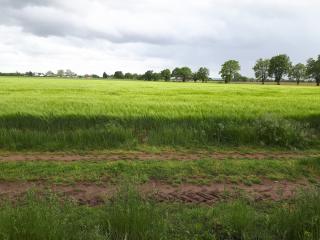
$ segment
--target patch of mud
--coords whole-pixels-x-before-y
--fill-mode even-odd
[[[160,201],[177,201],[185,203],[202,203],[211,204],[223,201],[231,200],[243,197],[245,198],[249,198],[256,201],[263,201],[267,200],[274,201],[287,200],[295,196],[298,190],[310,187],[310,185],[305,182],[294,183],[285,181],[278,182],[266,181],[263,184],[248,186],[241,184],[237,185],[233,184],[212,184],[207,186],[181,185],[180,187],[176,188],[168,186],[164,187],[165,186],[160,187],[158,192],[154,196]]]
[[[183,184],[178,186],[174,186],[158,182],[150,182],[139,186],[138,189],[142,195],[152,198],[160,202],[175,202],[199,204],[206,204],[211,205],[218,202],[231,200],[242,197],[247,197],[257,201],[263,201],[267,200],[274,201],[286,200],[291,198],[301,189],[310,187],[309,183],[302,181],[294,183],[285,181],[276,182],[267,180],[261,184],[249,186],[238,184],[226,184],[214,183],[207,186],[203,186],[188,184]],[[23,183],[13,182],[0,182],[0,198],[15,201],[25,195],[28,191],[33,190],[40,192],[52,191],[62,197],[67,197],[76,201],[80,204],[84,204],[92,206],[96,206],[102,204],[114,196],[118,188],[112,185],[99,185],[88,183],[77,183],[73,185],[54,185],[37,182],[27,182]]]
[[[0,154],[0,161],[60,161],[64,162],[81,161],[107,161],[130,160],[174,160],[189,161],[205,159],[215,159],[219,160],[228,159],[252,159],[256,160],[263,159],[288,159],[292,158],[296,159],[310,157],[320,157],[320,153],[287,152],[262,152],[244,153],[235,151],[229,152],[170,152],[165,152],[156,153],[142,152],[127,152],[121,153],[113,152],[101,154],[102,153],[94,153],[81,155],[77,154],[63,153],[16,153]]]

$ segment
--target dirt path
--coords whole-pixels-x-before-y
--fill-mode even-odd
[[[150,182],[139,186],[138,189],[144,196],[152,197],[161,202],[176,202],[201,204],[213,204],[222,201],[229,200],[245,196],[257,201],[270,200],[276,201],[288,199],[294,196],[299,189],[311,187],[308,183],[304,181],[293,183],[285,181],[273,181],[265,180],[262,184],[249,186],[241,184],[219,184],[217,183],[205,186],[186,184],[175,186],[170,185],[159,182]],[[99,185],[88,183],[79,183],[72,185],[53,185],[37,182],[26,182],[22,183],[14,182],[0,182],[0,198],[15,200],[20,198],[26,194],[29,190],[42,191],[52,191],[62,196],[69,197],[82,204],[87,204],[93,206],[102,204],[116,193],[118,187],[111,185]]]
[[[0,161],[59,161],[63,162],[82,161],[98,161],[137,160],[177,160],[186,161],[190,160],[213,159],[221,160],[226,159],[287,159],[294,158],[294,159],[310,157],[320,157],[320,153],[290,152],[260,152],[244,153],[235,151],[223,152],[182,152],[166,151],[161,153],[139,152],[126,152],[94,153],[79,155],[81,154],[63,153],[0,153]]]

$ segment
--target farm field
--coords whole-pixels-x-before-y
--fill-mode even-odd
[[[0,239],[189,239],[320,239],[320,94],[320,88],[313,86],[275,86],[271,85],[178,83],[102,80],[75,80],[69,79],[0,77]]]
[[[137,149],[146,147],[157,148],[165,147],[174,148],[200,148],[249,146],[258,147],[295,148],[319,148],[320,89],[315,87],[239,85],[141,82],[123,81],[74,80],[60,79],[0,78],[0,99],[1,103],[0,116],[0,148],[6,150],[34,150],[48,151],[73,150]]]

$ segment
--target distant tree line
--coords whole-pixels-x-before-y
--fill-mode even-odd
[[[304,80],[315,81],[318,87],[320,84],[320,55],[316,58],[310,58],[305,64],[301,63],[293,64],[290,59],[286,54],[281,54],[268,59],[258,59],[253,68],[255,74],[255,78],[249,78],[240,74],[241,67],[239,62],[235,60],[228,60],[222,65],[219,73],[223,81],[227,83],[238,81],[240,82],[259,81],[263,84],[268,81],[274,81],[279,85],[283,79],[294,81],[299,85]],[[144,74],[130,73],[124,73],[121,71],[117,71],[112,75],[108,75],[105,71],[102,77],[105,79],[125,79],[130,80],[161,81],[178,81],[185,82],[190,81],[206,83],[210,78],[210,73],[209,69],[205,67],[200,67],[195,73],[188,67],[178,67],[172,70],[168,69],[165,69],[159,72],[151,70],[146,71]],[[30,71],[25,73],[0,73],[0,76],[21,76],[56,77],[79,78],[100,78],[97,74],[91,74],[79,75],[68,69],[66,70],[59,70],[55,73],[51,71],[45,73],[35,73]]]
[[[320,54],[317,59],[310,58],[306,64],[301,63],[293,64],[288,56],[284,54],[280,54],[269,59],[258,59],[253,69],[255,73],[255,78],[249,78],[240,74],[241,67],[239,62],[235,60],[228,60],[222,65],[219,73],[222,79],[225,83],[236,82],[240,82],[259,81],[263,84],[268,81],[275,81],[279,86],[283,79],[294,81],[299,85],[301,81],[312,80],[316,82],[318,87],[320,84]],[[119,79],[132,79],[150,81],[180,81],[184,82],[191,81],[198,82],[196,81],[207,82],[210,78],[210,72],[208,68],[204,67],[199,68],[198,71],[194,72],[188,67],[183,67],[179,68],[176,68],[171,71],[170,69],[166,69],[160,72],[155,72],[151,70],[146,71],[144,74],[123,73],[122,71],[116,71],[112,76],[104,72],[103,74],[103,78]]]
[[[0,76],[25,76],[25,74],[19,73],[20,72],[10,73],[4,73],[0,72]]]
[[[207,82],[209,79],[210,72],[208,68],[202,67],[196,72],[192,72],[192,70],[188,67],[182,67],[180,68],[175,68],[175,69],[171,71],[170,69],[165,69],[160,72],[154,72],[153,70],[149,70],[147,71],[143,74],[129,73],[125,73],[125,74],[121,71],[117,71],[112,75],[108,75],[108,74],[104,72],[103,74],[103,78],[124,79],[132,79],[150,81],[161,81],[159,80],[168,81],[180,81],[184,82],[191,81],[197,82],[198,81]]]
[[[263,85],[269,78],[274,79],[279,86],[281,81],[286,77],[290,80],[296,81],[297,85],[299,85],[301,81],[308,79],[314,79],[318,87],[320,84],[320,54],[316,59],[310,58],[306,64],[301,63],[293,64],[290,60],[289,56],[283,54],[275,56],[270,59],[258,59],[253,69],[255,73],[256,78],[262,82]]]
[[[69,69],[65,70],[61,69],[54,73],[53,71],[49,71],[45,73],[35,72],[30,71],[23,73],[16,72],[14,73],[1,73],[0,71],[0,76],[16,76],[35,77],[52,77],[71,78],[99,78],[101,77],[96,74],[91,74],[79,75]]]

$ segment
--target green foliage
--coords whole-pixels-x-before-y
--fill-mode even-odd
[[[30,71],[29,71],[25,73],[25,76],[31,77],[34,76],[34,73]]]
[[[187,80],[192,78],[192,70],[188,67],[183,67],[181,68],[175,68],[172,72],[172,76],[178,79],[179,78],[181,78],[183,82],[186,82]]]
[[[302,148],[308,145],[308,141],[312,141],[312,137],[311,133],[308,133],[308,128],[298,123],[279,118],[273,115],[266,115],[256,121],[255,125],[256,129],[257,137],[261,143],[266,145],[273,146],[278,146],[295,147]]]
[[[225,82],[225,83],[229,83],[233,80],[234,80],[237,74],[241,70],[239,62],[235,60],[230,60],[226,62],[225,62],[222,66],[220,73],[221,76]]]
[[[268,78],[268,73],[270,64],[270,60],[268,59],[258,59],[253,69],[255,73],[255,76],[259,81],[260,79],[263,85]]]
[[[149,70],[146,72],[145,73],[143,76],[144,80],[151,81],[153,80],[154,75],[153,71]]]
[[[65,71],[61,69],[57,71],[57,76],[59,77],[63,77],[65,73]]]
[[[124,79],[124,75],[122,71],[116,71],[113,76],[114,79]]]
[[[161,75],[162,79],[164,79],[166,81],[170,81],[171,77],[171,73],[170,69],[166,69],[162,71],[161,70]]]
[[[274,77],[278,85],[280,85],[280,82],[283,77],[289,74],[291,66],[290,58],[287,55],[283,54],[282,55],[278,55],[274,57],[271,58],[270,62],[269,71],[269,75],[270,77]]]
[[[192,78],[192,70],[188,67],[183,67],[180,69],[180,73],[179,73],[183,80],[184,83],[185,81]]]
[[[297,85],[299,85],[301,80],[305,79],[306,75],[306,66],[304,64],[300,63],[299,63],[295,65],[290,69],[289,76],[290,78],[294,79],[297,83]]]
[[[202,82],[206,82],[208,81],[210,72],[208,68],[202,67],[195,73],[195,79],[197,80],[201,80]]]
[[[307,74],[316,80],[317,86],[319,86],[320,84],[320,54],[317,59],[312,59],[312,58],[308,60],[307,67]]]
[[[126,73],[124,76],[125,79],[133,79],[133,74],[129,73]]]
[[[161,80],[162,77],[160,73],[153,73],[153,76],[152,77],[154,81],[158,81]]]

